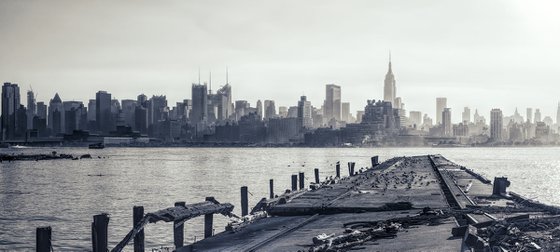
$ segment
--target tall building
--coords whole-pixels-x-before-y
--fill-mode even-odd
[[[220,120],[225,120],[230,118],[233,114],[233,110],[232,94],[231,85],[229,85],[230,84],[226,82],[226,84],[222,87],[218,89],[217,93],[221,98],[221,103],[219,107],[218,118]]]
[[[350,121],[351,117],[350,112],[350,103],[348,102],[343,102],[341,106],[341,120],[347,123],[351,123]]]
[[[333,84],[327,84],[326,87],[326,97],[324,105],[324,118],[326,122],[328,122],[333,119],[337,121],[341,121],[341,87]]]
[[[490,138],[494,141],[502,141],[503,139],[502,133],[503,129],[503,114],[501,110],[499,109],[492,109],[491,111],[490,126]]]
[[[33,119],[37,113],[36,102],[34,95],[34,92],[31,90],[30,89],[27,93],[27,129],[32,129],[34,128],[33,123]]]
[[[444,108],[441,117],[442,117],[442,121],[441,126],[442,124],[443,135],[449,137],[453,136],[453,127],[451,121],[451,109],[449,108]]]
[[[533,118],[533,112],[532,108],[527,108],[526,111],[526,118],[527,116],[526,121],[528,122],[532,122]]]
[[[37,117],[41,119],[47,119],[47,105],[43,102],[38,102],[37,105]]]
[[[557,110],[556,121],[556,125],[557,123],[560,127],[560,101],[558,104]]]
[[[267,119],[273,118],[276,117],[276,113],[275,102],[272,100],[265,100],[263,109],[264,111],[264,118]]]
[[[55,136],[63,132],[64,122],[64,110],[62,101],[57,92],[54,97],[50,100],[48,108],[48,127]]]
[[[64,115],[64,125],[61,133],[65,133],[69,134],[73,132],[73,130],[79,130],[81,125],[82,116],[87,116],[87,112],[84,109],[83,103],[80,101],[63,101]]]
[[[288,108],[285,106],[279,106],[279,117],[284,118],[286,118],[288,114]]]
[[[410,111],[409,114],[410,122],[412,126],[417,126],[415,127],[420,128],[422,125],[422,113],[419,111]]]
[[[466,124],[470,123],[471,117],[471,111],[469,107],[464,107],[464,111],[462,113],[462,122],[464,123],[468,123]]]
[[[260,99],[257,102],[257,114],[261,120],[263,117],[263,105]]]
[[[135,128],[136,121],[135,118],[135,112],[137,104],[136,100],[129,99],[125,99],[121,101],[122,111],[122,115],[124,122],[125,126],[129,126],[133,128]]]
[[[4,83],[2,87],[2,111],[1,118],[2,140],[14,139],[16,136],[16,132],[18,128],[18,122],[20,121],[18,117],[18,110],[20,107],[20,95],[19,88],[17,84],[8,83]]]
[[[541,109],[536,109],[534,115],[534,123],[541,122],[542,122],[542,116],[540,110]]]
[[[306,96],[301,96],[299,102],[298,100],[297,119],[297,124],[298,130],[304,129],[305,128],[309,129],[313,127],[312,107],[310,101],[307,101]]]
[[[113,129],[113,123],[112,119],[113,119],[111,111],[112,103],[111,94],[105,91],[98,91],[96,94],[96,110],[95,108],[96,116],[97,130],[105,134],[109,134]]]
[[[395,104],[396,92],[396,83],[394,75],[392,71],[392,67],[391,58],[389,55],[389,60],[388,71],[386,74],[384,82],[384,101],[391,102],[393,108],[397,108],[397,104]]]
[[[207,85],[197,84],[192,84],[192,107],[191,114],[190,118],[192,123],[196,124],[197,123],[205,123],[207,120],[208,103],[207,96]]]
[[[442,114],[444,110],[444,108],[447,108],[447,98],[443,97],[439,97],[437,98],[436,99],[436,124],[441,124],[442,122]]]

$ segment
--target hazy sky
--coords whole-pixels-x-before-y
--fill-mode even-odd
[[[49,101],[57,91],[63,100],[86,100],[94,97],[97,90],[107,90],[119,99],[134,98],[139,94],[165,94],[171,104],[191,96],[191,83],[197,81],[199,67],[206,82],[211,69],[213,90],[225,83],[225,66],[229,67],[234,100],[248,100],[254,107],[257,99],[274,99],[277,105],[295,106],[300,95],[305,94],[314,106],[320,106],[325,96],[325,84],[334,83],[342,86],[342,100],[351,102],[352,111],[362,110],[367,99],[381,99],[384,75],[387,69],[388,51],[392,52],[394,72],[397,80],[397,96],[402,96],[407,111],[418,110],[435,117],[435,97],[446,96],[453,113],[453,121],[459,121],[463,106],[476,108],[487,117],[491,108],[502,108],[508,116],[518,107],[524,116],[526,107],[534,107],[555,118],[557,104],[560,98],[560,17],[557,13],[560,3],[556,1],[487,1],[394,1],[285,1],[215,1],[211,0],[191,1],[46,1],[0,0],[0,80],[18,83],[26,91],[31,85],[41,101]]]

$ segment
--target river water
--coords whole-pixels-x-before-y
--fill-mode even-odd
[[[35,245],[35,228],[50,225],[53,229],[53,248],[58,251],[78,251],[91,250],[91,223],[93,215],[105,212],[110,214],[109,233],[110,248],[117,244],[132,227],[132,206],[143,205],[146,213],[172,206],[177,201],[192,203],[204,201],[206,196],[213,196],[219,201],[235,204],[235,213],[239,214],[240,186],[249,186],[249,205],[254,206],[260,198],[268,196],[268,180],[274,179],[276,194],[290,187],[290,175],[301,171],[306,173],[306,184],[312,181],[313,169],[318,167],[322,178],[335,174],[334,162],[339,161],[344,164],[350,161],[356,162],[356,168],[370,166],[370,156],[379,155],[381,161],[391,157],[432,154],[441,154],[451,160],[474,170],[491,179],[496,176],[507,176],[512,183],[509,189],[542,202],[560,205],[560,150],[559,146],[536,148],[108,148],[100,150],[90,150],[86,148],[54,148],[2,149],[1,153],[49,153],[53,150],[65,154],[91,154],[95,158],[81,160],[23,161],[0,164],[0,250],[33,250]],[[149,224],[145,229],[146,248],[173,247],[172,224],[168,223]],[[191,242],[203,236],[203,218],[199,217],[187,222],[185,226],[185,241]],[[222,231],[228,219],[222,216],[214,216],[214,224],[216,232]]]

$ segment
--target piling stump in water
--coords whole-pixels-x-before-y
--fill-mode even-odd
[[[204,238],[207,238],[212,236],[213,234],[213,214],[206,214],[204,217]],[[206,201],[214,202],[215,201],[214,197],[206,197]]]
[[[248,215],[248,190],[247,186],[242,186],[241,189],[241,206],[242,216],[244,216]]]
[[[92,230],[92,244],[93,252],[106,252],[108,249],[108,229],[109,217],[107,213],[102,213],[93,217]]]
[[[137,233],[134,237],[134,252],[143,252],[145,251],[144,244],[144,229],[143,229]],[[144,215],[144,210],[143,206],[134,206],[133,209],[133,228],[140,222]]]
[[[47,227],[38,227],[36,230],[36,251],[39,252],[50,252],[52,247],[51,240],[52,230],[50,226],[45,226]]]
[[[175,225],[179,223],[178,221],[174,221],[173,230],[174,238],[174,242],[175,248],[178,248],[183,247],[184,241],[184,224],[182,224],[177,226]],[[177,202],[173,205],[178,206],[183,206],[183,208],[186,204],[186,202],[183,201]]]

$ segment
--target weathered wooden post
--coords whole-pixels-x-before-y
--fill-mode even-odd
[[[141,229],[134,237],[134,252],[143,252],[145,251],[144,244],[144,229]],[[142,219],[144,215],[144,210],[143,206],[134,206],[133,209],[133,228],[137,226]]]
[[[297,191],[297,175],[295,174],[291,176],[291,181],[292,189],[291,187],[292,192]]]
[[[339,160],[336,164],[336,177],[339,178],[340,178],[340,164]]]
[[[371,157],[372,168],[376,167],[379,163],[379,156],[375,156]]]
[[[352,173],[351,165],[351,162],[348,162],[348,170],[349,176],[350,176],[354,175]]]
[[[320,169],[316,168],[314,170],[315,179],[315,183],[318,184],[320,183],[319,174],[319,170]]]
[[[204,238],[207,238],[212,236],[213,234],[213,214],[206,214],[204,217]],[[214,197],[206,197],[205,201],[214,202]]]
[[[271,199],[274,198],[274,190],[273,183],[273,179],[270,179],[269,182],[269,187],[270,195],[269,195]]]
[[[108,229],[109,217],[107,213],[103,213],[98,215],[93,216],[92,231],[92,244],[93,252],[106,252],[108,249]]]
[[[50,226],[45,226],[47,227],[38,227],[36,230],[36,251],[39,252],[50,252],[52,247],[51,240],[52,230]]]
[[[304,189],[304,172],[299,172],[299,189],[302,190]]]
[[[182,247],[183,247],[184,241],[184,223],[179,224],[181,225],[176,225],[181,222],[179,221],[174,221],[173,227],[174,240],[174,244],[176,249]],[[181,207],[179,206],[185,207],[187,202],[181,201],[177,202],[175,202],[174,206],[177,207]]]
[[[354,175],[355,173],[355,162],[350,162],[350,171],[351,175]]]
[[[248,190],[247,186],[242,186],[241,189],[241,206],[242,216],[244,216],[248,215]]]

